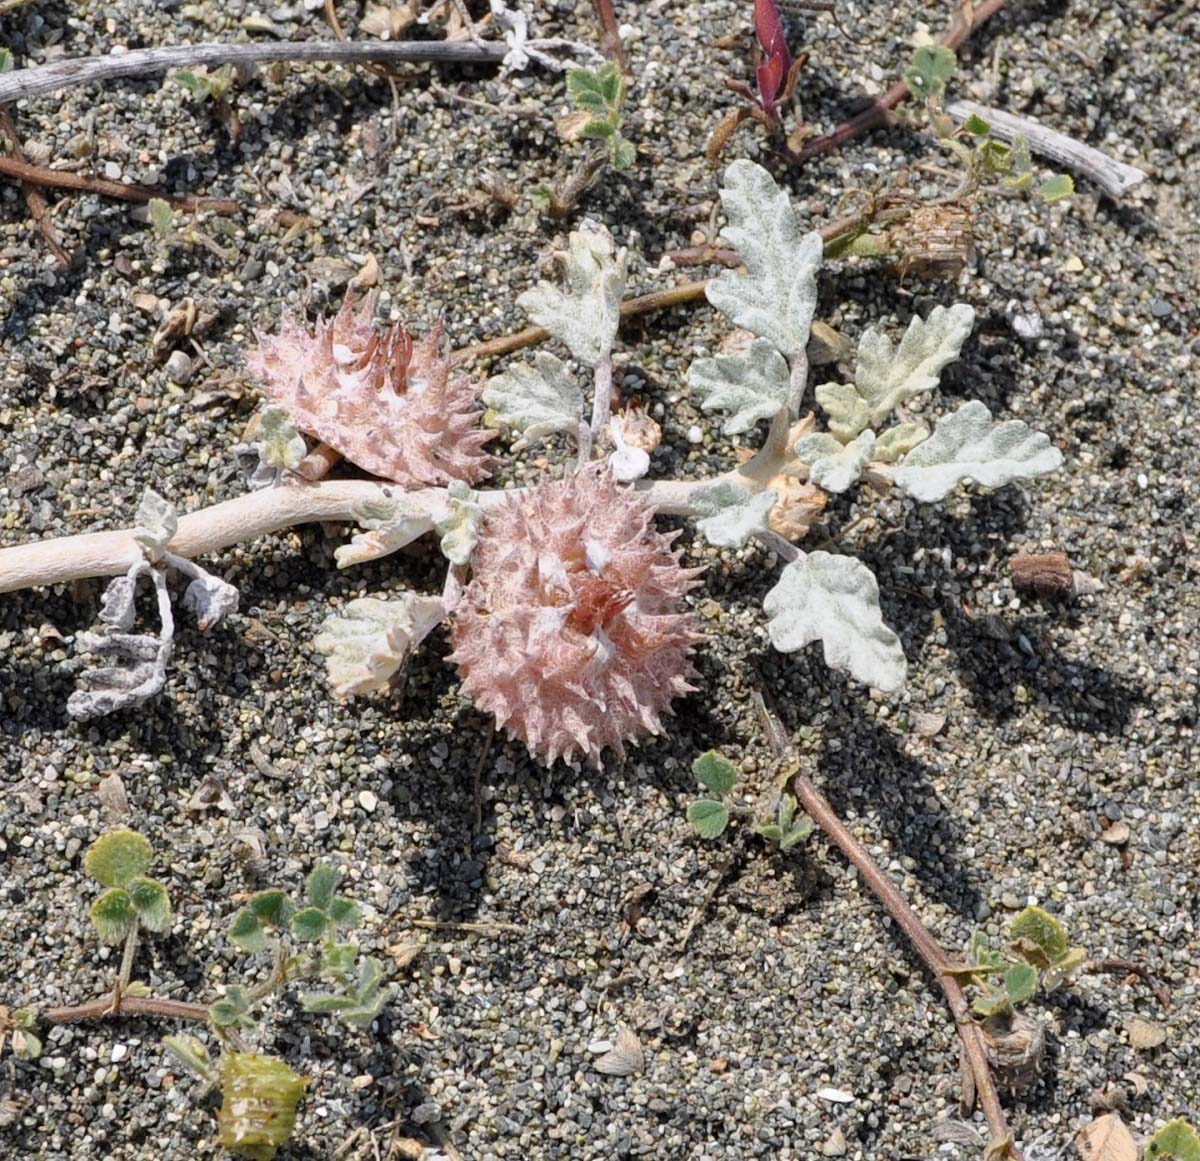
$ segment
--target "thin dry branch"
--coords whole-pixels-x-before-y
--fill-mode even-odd
[[[606,55],[624,69],[624,53],[612,0],[593,0],[593,5],[601,31],[601,44]]]
[[[1049,128],[1032,118],[1015,115],[968,100],[957,100],[946,105],[945,110],[954,120],[961,123],[973,115],[983,118],[989,125],[992,136],[1010,142],[1020,135],[1026,139],[1032,152],[1073,170],[1099,185],[1109,197],[1116,200],[1147,179],[1147,173],[1137,168],[1123,163],[1076,139]]]
[[[63,268],[70,267],[71,257],[67,251],[49,213],[49,205],[38,186],[28,181],[23,181],[20,186],[31,216],[37,223],[47,245]],[[0,107],[0,132],[8,142],[11,156],[17,162],[28,163],[8,107]]]
[[[821,154],[838,147],[872,129],[888,123],[891,111],[910,96],[909,88],[902,82],[897,82],[864,110],[829,133],[811,140],[797,152],[788,154],[793,163],[802,163]],[[965,0],[959,6],[951,26],[938,41],[940,45],[955,50],[975,31],[1005,7],[1007,0],[985,0],[977,5]]]
[[[176,45],[87,58],[73,58],[11,71],[0,76],[0,105],[73,86],[156,75],[173,69],[231,64],[241,66],[288,60],[346,63],[380,62],[401,63],[499,63],[509,51],[507,44],[438,41],[352,42],[309,41],[305,42]]]
[[[92,1019],[122,1016],[152,1016],[206,1023],[209,1019],[208,1009],[202,1005],[165,998],[129,996],[117,993],[106,995],[80,1005],[52,1009],[42,1014],[44,1019],[53,1024],[69,1023]]]
[[[42,167],[11,157],[0,156],[0,173],[42,188],[58,188],[93,193],[104,196],[145,203],[153,199],[163,199],[175,209],[185,212],[207,211],[228,215],[242,213],[244,205],[232,199],[171,195],[155,188]]]

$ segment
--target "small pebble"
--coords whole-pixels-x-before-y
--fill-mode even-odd
[[[192,378],[194,371],[194,362],[184,351],[176,350],[171,354],[166,363],[165,368],[168,378],[177,385],[186,385]]]

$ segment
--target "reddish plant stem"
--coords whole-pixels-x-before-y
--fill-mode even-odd
[[[1147,967],[1134,961],[1118,959],[1089,960],[1085,968],[1090,971],[1116,974],[1133,975],[1143,982],[1164,1009],[1169,1009],[1171,1000],[1170,992],[1165,985],[1160,982]]]
[[[625,65],[624,53],[612,0],[593,0],[593,5],[601,30],[601,45],[606,55],[623,69]]]
[[[80,1005],[51,1009],[43,1014],[44,1019],[55,1024],[60,1024],[127,1015],[152,1016],[206,1023],[209,1019],[208,1011],[203,1005],[163,998],[109,994]]]
[[[988,1123],[991,1137],[988,1148],[989,1159],[1007,1157],[1015,1161],[1021,1161],[1022,1155],[1012,1141],[1001,1102],[992,1076],[982,1032],[971,1014],[970,1005],[962,986],[950,972],[955,964],[866,849],[840,819],[827,799],[799,769],[798,762],[788,772],[791,790],[797,801],[856,869],[869,888],[907,937],[934,976],[954,1019],[976,1094]]]
[[[0,156],[0,174],[44,188],[61,188],[93,193],[104,196],[144,203],[160,197],[175,209],[186,212],[208,211],[229,215],[241,213],[244,208],[243,204],[231,199],[171,195],[147,186],[125,183],[38,166],[14,157]]]
[[[792,162],[798,164],[838,147],[870,130],[888,122],[891,111],[910,96],[909,88],[902,82],[897,82],[881,97],[875,98],[867,108],[829,133],[813,139],[800,150],[789,155]],[[977,29],[1005,7],[1007,0],[983,0],[974,8],[968,0],[959,7],[952,25],[937,43],[954,51]]]
[[[71,263],[71,256],[67,251],[49,213],[49,204],[38,187],[27,181],[21,183],[22,192],[31,216],[37,223],[47,245],[63,268],[68,268]],[[0,132],[8,141],[12,158],[18,162],[27,162],[11,113],[7,107],[0,106]]]

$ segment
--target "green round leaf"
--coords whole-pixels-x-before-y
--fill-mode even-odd
[[[268,942],[261,919],[248,907],[242,907],[231,922],[227,938],[243,951],[252,953],[267,950]]]
[[[717,751],[711,749],[693,761],[692,768],[693,772],[699,781],[708,789],[717,794],[728,794],[733,788],[737,779],[737,766]]]
[[[158,933],[167,930],[171,921],[172,914],[167,891],[161,883],[145,876],[136,876],[127,883],[125,889],[132,902],[141,925],[150,931]]]
[[[985,136],[990,133],[990,124],[977,114],[972,113],[965,121],[963,127],[968,133],[977,136]]]
[[[327,864],[318,864],[309,875],[306,884],[308,899],[313,906],[323,911],[329,908],[337,883],[341,877],[340,870]]]
[[[89,917],[99,936],[106,944],[121,944],[138,924],[138,916],[128,892],[121,888],[111,888],[100,896],[91,906]]]
[[[263,924],[280,928],[285,927],[294,912],[294,907],[286,894],[278,889],[270,889],[253,894],[247,907]]]
[[[1005,990],[1009,1000],[1014,1006],[1030,999],[1037,990],[1039,978],[1037,970],[1027,963],[1018,963],[1009,968],[1005,975]]]
[[[687,809],[687,820],[699,836],[706,839],[716,838],[724,831],[729,819],[729,812],[722,803],[711,800],[700,800],[693,802]]]
[[[1200,1136],[1184,1119],[1177,1119],[1168,1123],[1155,1133],[1145,1146],[1144,1161],[1159,1161],[1164,1158],[1174,1158],[1178,1161],[1200,1161]]]
[[[328,918],[338,927],[344,929],[358,927],[362,920],[362,911],[358,904],[344,896],[334,896],[327,910]]]
[[[318,942],[324,935],[328,920],[326,914],[322,909],[315,907],[308,907],[293,915],[290,922],[291,931],[296,938],[303,942]]]
[[[1068,953],[1069,943],[1064,929],[1057,919],[1040,907],[1030,906],[1016,915],[1010,923],[1010,939],[1027,961],[1037,967],[1046,967],[1060,960]]]
[[[134,877],[143,873],[150,865],[153,859],[153,849],[149,841],[140,833],[125,829],[104,834],[89,847],[84,860],[84,870],[91,876],[107,887],[122,887]]]
[[[1058,174],[1042,182],[1038,189],[1038,196],[1047,203],[1053,203],[1070,197],[1074,192],[1074,186],[1073,179],[1067,174]]]

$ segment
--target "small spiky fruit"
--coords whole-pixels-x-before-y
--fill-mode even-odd
[[[440,353],[440,326],[416,344],[400,324],[381,332],[372,323],[375,295],[366,296],[356,310],[349,294],[332,321],[319,320],[313,332],[286,314],[276,336],[260,336],[258,349],[247,356],[247,364],[271,398],[288,412],[296,426],[329,444],[351,462],[373,474],[407,486],[444,485],[455,480],[473,483],[486,476],[492,460],[480,449],[495,434],[480,427],[479,386],[464,377],[451,375],[449,361]]]
[[[693,689],[689,649],[700,637],[693,614],[680,611],[681,601],[700,569],[684,569],[670,546],[676,534],[664,535],[652,527],[653,510],[631,489],[618,487],[608,469],[595,466],[511,496],[487,514],[471,562],[473,575],[452,622],[450,660],[457,666],[466,694],[546,763],[581,756],[597,766],[605,746],[624,758],[626,741],[662,731],[660,718],[674,698]]]

